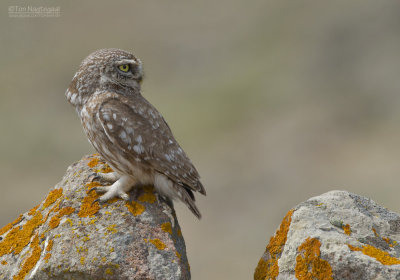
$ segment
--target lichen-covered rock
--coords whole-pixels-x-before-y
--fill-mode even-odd
[[[335,279],[346,280],[379,280],[400,280],[400,216],[378,205],[370,199],[344,191],[331,191],[320,196],[311,198],[288,212],[276,233],[270,240],[262,257],[259,262],[254,275],[255,280],[273,279],[280,280],[331,280]]]
[[[94,172],[108,172],[112,170],[96,155],[85,157],[80,161],[70,166],[61,182],[52,189],[44,201],[26,213],[21,215],[13,222],[0,229],[0,279],[35,279],[39,280],[56,279],[190,279],[190,274],[183,237],[171,203],[154,193],[152,187],[136,188],[130,192],[131,202],[115,199],[103,205],[92,202],[99,196],[95,191],[87,191],[101,183],[91,181],[90,175]]]

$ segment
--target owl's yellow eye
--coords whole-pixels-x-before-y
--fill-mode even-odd
[[[118,66],[118,69],[123,72],[128,72],[130,69],[130,65],[128,64],[125,64]]]

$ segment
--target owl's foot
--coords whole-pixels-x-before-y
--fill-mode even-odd
[[[97,172],[91,174],[92,177],[93,175],[92,181],[98,181],[113,182],[113,183],[117,181],[120,177],[120,176],[117,172],[103,173],[95,173]]]
[[[127,193],[132,187],[134,184],[135,180],[130,177],[126,176],[121,176],[115,183],[110,186],[105,186],[95,187],[90,190],[91,191],[95,191],[100,193],[104,193],[103,195],[94,201],[93,202],[93,203],[98,202],[103,203],[113,198],[120,198],[126,201],[130,201],[130,197]]]

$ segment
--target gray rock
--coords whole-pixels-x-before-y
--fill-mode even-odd
[[[86,157],[70,166],[61,182],[52,189],[44,201],[34,208],[0,230],[0,279],[35,279],[39,280],[56,279],[190,279],[190,274],[185,245],[172,203],[154,193],[152,187],[136,188],[130,193],[132,203],[115,199],[103,205],[92,203],[98,196],[94,191],[87,190],[101,183],[91,181],[90,175],[94,172],[106,172],[111,170],[95,155]]]
[[[305,279],[313,280],[317,279],[364,280],[391,280],[400,280],[400,216],[378,205],[370,199],[344,191],[331,191],[320,196],[314,197],[300,204],[286,215],[280,227],[270,241],[256,268],[254,279],[271,279],[284,280]]]

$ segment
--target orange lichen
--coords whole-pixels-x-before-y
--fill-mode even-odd
[[[161,229],[166,232],[171,234],[172,236],[172,227],[170,222],[165,222],[167,223],[163,223],[161,226]]]
[[[375,236],[378,237],[379,237],[379,235],[374,227],[373,229],[372,227],[372,231],[373,231]]]
[[[20,216],[19,214],[19,217],[12,222],[8,224],[2,228],[0,230],[0,235],[2,235],[6,232],[10,230],[13,226],[21,221],[23,217],[22,213]]]
[[[106,164],[104,168],[100,169],[99,172],[104,173],[108,173],[113,172],[113,169],[109,166]]]
[[[156,198],[154,194],[152,193],[147,193],[147,192],[143,194],[137,199],[142,202],[153,203],[156,201]]]
[[[35,215],[36,211],[40,205],[41,204],[36,205],[34,208],[30,209],[30,211],[28,213],[28,215],[32,216]]]
[[[391,238],[386,237],[382,237],[383,240],[391,247],[393,247],[397,245],[397,242],[394,240],[389,239]]]
[[[150,240],[145,239],[146,242],[150,242],[151,243],[159,250],[163,250],[167,247],[166,246],[160,239],[156,238],[154,239],[148,239]]]
[[[59,224],[61,219],[63,216],[72,214],[75,210],[74,208],[70,207],[65,207],[61,209],[60,209],[57,214],[53,217],[52,218],[49,223],[49,227],[53,229],[54,228],[58,227]]]
[[[181,255],[177,250],[175,253],[178,258],[181,259]]]
[[[38,235],[36,235],[30,246],[33,250],[31,254],[23,263],[21,269],[18,274],[13,277],[13,280],[23,280],[25,277],[29,272],[36,264],[40,258],[41,253],[41,249],[39,245],[39,239]]]
[[[44,259],[46,262],[47,263],[51,256],[51,253],[47,253],[44,258]]]
[[[95,199],[96,199],[100,196],[94,191],[89,190],[93,188],[102,185],[98,182],[92,182],[86,185],[87,189],[88,187],[87,196],[82,199],[82,202],[80,210],[78,214],[79,217],[85,217],[93,215],[99,211],[100,209],[99,203],[93,203]]]
[[[271,237],[269,243],[266,248],[264,255],[270,256],[266,261],[263,256],[260,260],[255,271],[254,278],[256,280],[261,280],[268,279],[275,280],[279,273],[278,260],[286,242],[287,236],[291,222],[291,218],[294,210],[290,210],[283,219],[279,229],[276,231],[275,236]]]
[[[51,251],[54,243],[54,242],[52,238],[51,241],[50,239],[46,248],[46,251]]]
[[[42,210],[46,209],[49,206],[54,203],[57,199],[61,197],[63,192],[63,189],[59,188],[61,189],[58,189],[52,190],[46,198],[44,204],[43,202]]]
[[[333,280],[332,273],[332,269],[330,265],[327,261],[320,258],[320,250],[321,242],[316,238],[312,238],[308,237],[298,248],[299,254],[296,258],[295,275],[297,279],[302,280]]]
[[[40,226],[44,222],[41,212],[37,212],[36,215],[29,220],[21,227],[16,227],[11,230],[4,238],[0,243],[0,256],[11,253],[18,254],[21,252],[24,247],[28,245],[35,229]]]
[[[134,201],[130,201],[132,202],[126,202],[125,205],[131,213],[135,216],[141,215],[145,210],[145,207],[139,203]]]
[[[4,260],[0,263],[3,265],[7,265],[8,264],[7,261]]]
[[[99,163],[99,159],[97,158],[92,158],[88,163],[87,165],[91,168],[92,168],[98,165]]]
[[[343,229],[345,234],[347,235],[351,235],[351,231],[352,232],[349,224],[345,224],[347,225],[343,225],[342,228]]]
[[[400,264],[400,259],[390,256],[390,254],[377,248],[370,245],[365,245],[360,248],[347,244],[350,250],[355,251],[360,251],[364,254],[375,259],[384,265],[393,265]]]
[[[112,233],[116,233],[119,231],[115,228],[116,226],[116,224],[111,224],[113,225],[108,226],[106,229]]]

